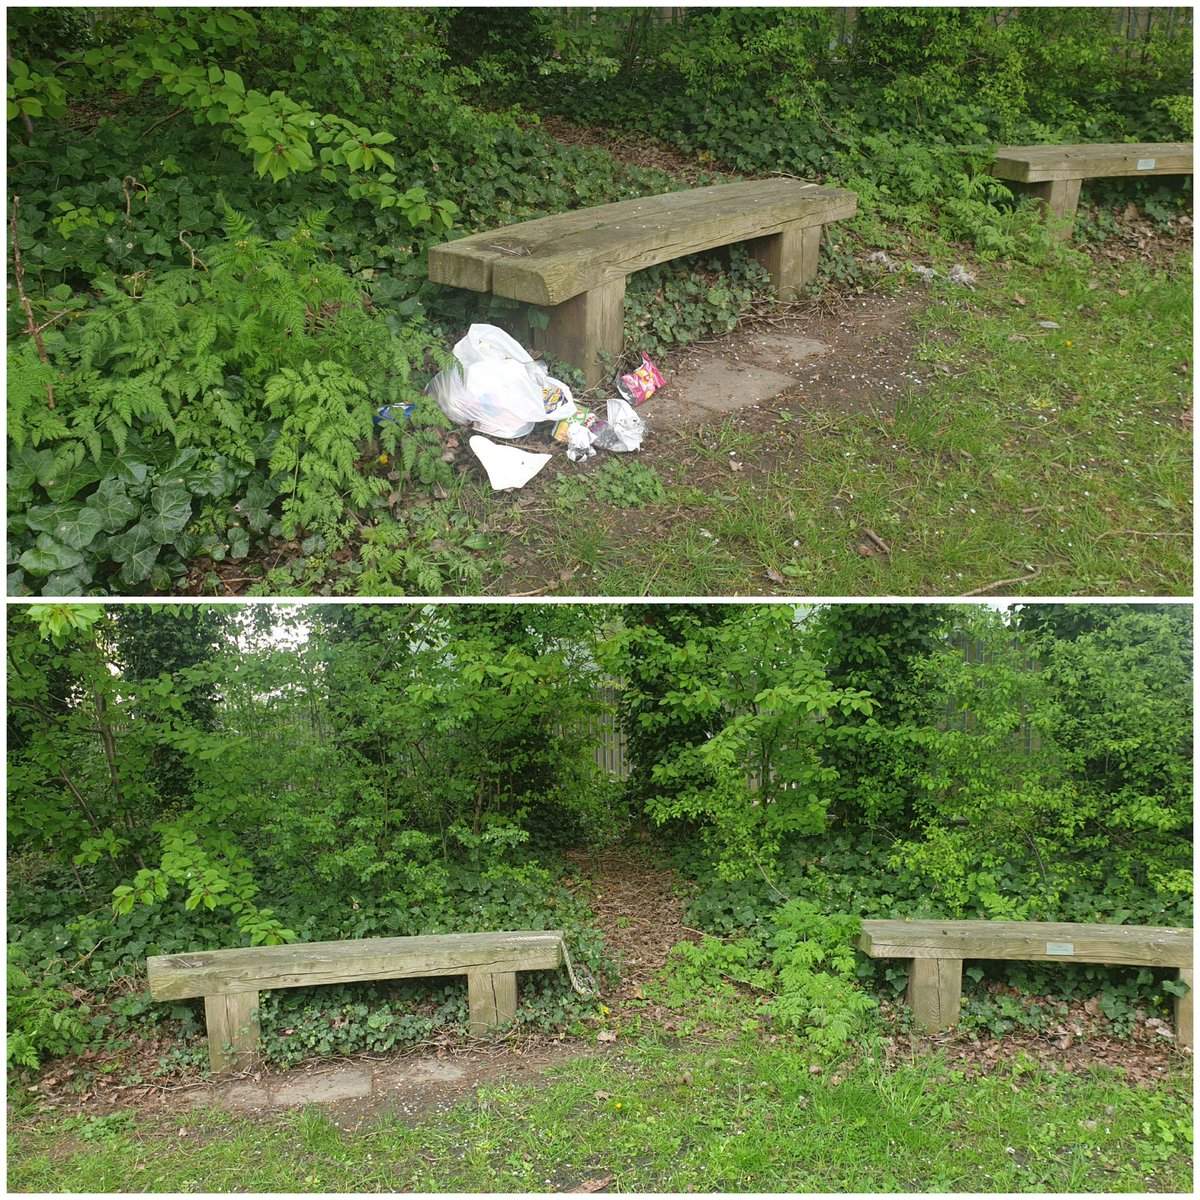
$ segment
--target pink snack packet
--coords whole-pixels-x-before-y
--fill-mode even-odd
[[[643,404],[660,387],[665,383],[663,376],[644,351],[642,357],[642,366],[627,374],[620,377],[615,387],[622,397],[635,406]]]

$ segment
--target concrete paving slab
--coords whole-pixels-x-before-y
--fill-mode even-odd
[[[686,356],[676,370],[668,371],[666,385],[649,400],[641,412],[656,434],[717,415],[736,412],[746,407],[764,402],[792,389],[807,376],[813,363],[831,351],[828,345],[811,338],[797,335],[766,334],[752,336],[738,343],[737,358]]]
[[[333,1072],[302,1076],[286,1081],[275,1092],[273,1099],[276,1106],[292,1106],[310,1103],[322,1103],[369,1096],[372,1091],[372,1074],[368,1068],[346,1067]]]
[[[268,1106],[270,1102],[268,1089],[260,1084],[248,1082],[238,1082],[230,1085],[224,1089],[222,1103],[231,1108],[243,1111],[258,1111]],[[206,1093],[207,1099],[212,1100],[212,1093]]]
[[[442,1082],[451,1082],[466,1078],[467,1068],[448,1060],[429,1058],[396,1063],[376,1068],[375,1081],[377,1087],[399,1087],[415,1083]]]

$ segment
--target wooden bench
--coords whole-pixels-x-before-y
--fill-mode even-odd
[[[1176,1045],[1190,1048],[1192,1033],[1192,929],[1087,924],[989,921],[891,920],[863,920],[859,945],[871,957],[912,958],[907,1000],[919,1028],[928,1034],[953,1027],[959,1019],[963,959],[1002,959],[1036,961],[1062,961],[1176,968],[1189,991],[1175,1001]]]
[[[510,931],[368,939],[254,947],[149,957],[147,965],[151,996],[158,1001],[204,997],[211,1069],[214,1073],[244,1069],[252,1060],[261,1040],[257,1012],[259,990],[390,979],[467,974],[468,982],[469,1028],[476,1035],[515,1018],[517,1000],[516,971],[560,968],[564,960],[563,933]]]
[[[725,184],[626,201],[544,217],[432,247],[429,252],[429,279],[548,308],[549,324],[544,331],[533,330],[535,348],[583,368],[589,387],[600,383],[604,370],[599,351],[618,359],[623,345],[623,302],[627,275],[685,255],[744,241],[752,255],[765,266],[781,298],[790,298],[815,278],[822,226],[853,215],[858,203],[854,193],[790,179],[773,179]]]
[[[999,148],[990,170],[994,176],[1020,184],[1035,195],[1065,224],[1061,236],[1069,238],[1083,179],[1091,178],[1193,173],[1193,148],[1191,143],[1145,143],[1137,144],[1033,145]]]

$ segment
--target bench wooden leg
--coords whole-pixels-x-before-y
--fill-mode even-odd
[[[622,277],[546,309],[549,316],[549,325],[535,337],[535,347],[583,369],[588,387],[598,385],[612,369],[612,364],[602,365],[598,352],[605,351],[616,361],[623,347],[625,281]]]
[[[1181,1049],[1190,1049],[1192,1045],[1193,1007],[1193,968],[1180,968],[1179,973],[1179,980],[1188,986],[1188,994],[1175,998],[1175,1020],[1176,1046]]]
[[[748,252],[767,269],[780,300],[791,301],[799,297],[801,288],[816,280],[822,225],[801,227],[792,225],[778,233],[746,241]]]
[[[215,1074],[246,1069],[251,1064],[260,1044],[260,1029],[258,1015],[259,993],[254,991],[205,996],[205,1007],[211,1071]]]
[[[926,1033],[934,1033],[954,1027],[959,1019],[961,995],[962,960],[949,958],[927,959],[912,959],[908,988],[908,1002],[918,1029]]]
[[[1059,237],[1065,240],[1070,239],[1082,183],[1082,179],[1063,179],[1025,185],[1049,210],[1056,217],[1065,222],[1065,226],[1059,232]]]
[[[469,1029],[472,1035],[478,1036],[497,1026],[509,1023],[516,1018],[517,998],[516,972],[501,973],[469,973],[468,979]]]

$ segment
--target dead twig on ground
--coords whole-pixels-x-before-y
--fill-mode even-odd
[[[980,595],[990,592],[1002,586],[1030,582],[1036,579],[1041,574],[1042,566],[1038,565],[1031,573],[1024,576],[998,580],[976,589],[960,593],[965,597]]]

